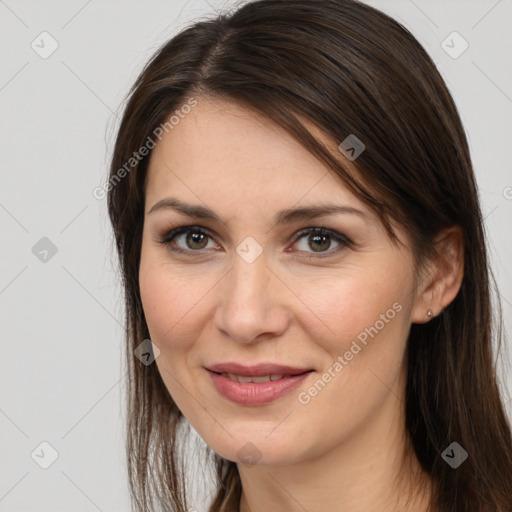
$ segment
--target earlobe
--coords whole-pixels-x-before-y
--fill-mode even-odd
[[[413,323],[425,323],[442,312],[456,297],[460,289],[464,273],[464,237],[461,229],[456,225],[441,231],[436,238],[437,257],[435,261],[429,261],[427,277],[423,279],[417,290],[416,299],[411,318]]]

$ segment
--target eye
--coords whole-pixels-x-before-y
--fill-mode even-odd
[[[203,249],[212,248],[207,246],[212,237],[206,230],[197,226],[186,226],[173,229],[157,239],[157,242],[169,246],[170,250],[176,252],[189,254],[194,253],[201,253]]]
[[[309,253],[305,258],[322,257],[329,256],[340,251],[344,248],[350,247],[354,244],[346,236],[333,230],[322,227],[310,227],[302,230],[295,235],[293,245],[299,246],[299,252]],[[176,228],[162,235],[155,241],[168,246],[171,251],[191,255],[201,255],[207,249],[218,248],[218,245],[214,243],[211,234],[206,230],[198,226],[186,226]],[[332,250],[333,242],[338,245]],[[291,252],[288,248],[286,252]]]
[[[311,227],[301,231],[296,235],[294,245],[298,245],[300,252],[309,252],[308,258],[319,256],[320,257],[328,256],[338,252],[344,248],[354,245],[345,235],[329,229],[321,227]],[[332,250],[333,241],[337,246]]]

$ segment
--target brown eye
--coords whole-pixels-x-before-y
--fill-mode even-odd
[[[200,227],[190,226],[174,229],[160,237],[157,241],[162,244],[169,246],[170,250],[177,252],[192,254],[195,253],[201,254],[203,250],[209,248],[208,243],[213,240],[210,234]]]
[[[309,247],[315,251],[323,251],[329,249],[331,243],[331,239],[329,235],[323,235],[313,234],[308,237],[308,243]]]
[[[347,237],[335,231],[319,227],[317,228],[308,228],[300,232],[297,236],[293,245],[298,247],[299,252],[307,253],[307,257],[314,257],[315,252],[319,257],[328,256],[338,252],[344,248],[350,247],[354,244]],[[335,244],[334,248],[331,247]]]
[[[206,247],[208,240],[208,235],[198,232],[190,232],[186,234],[185,240],[187,248],[194,249],[202,249]]]

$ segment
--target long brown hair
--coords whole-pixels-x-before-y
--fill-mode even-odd
[[[186,28],[161,47],[146,65],[130,91],[113,152],[108,187],[108,209],[115,236],[125,294],[128,383],[126,444],[133,510],[188,510],[180,431],[185,419],[167,391],[155,364],[143,365],[132,353],[149,334],[140,298],[138,276],[144,215],[145,182],[150,155],[131,160],[163,127],[173,129],[168,116],[186,112],[183,106],[202,95],[241,102],[282,126],[333,172],[378,214],[393,239],[392,219],[407,229],[417,262],[433,254],[433,238],[443,227],[459,225],[464,235],[464,277],[458,295],[446,309],[426,324],[412,324],[407,346],[406,429],[418,461],[432,479],[431,511],[511,512],[512,508],[512,435],[500,393],[492,343],[495,339],[497,355],[502,347],[501,308],[498,299],[491,308],[492,276],[488,263],[482,216],[466,136],[455,104],[443,80],[428,54],[404,26],[376,9],[354,0],[256,0]],[[236,464],[214,454],[218,487],[209,512],[237,510],[242,489]],[[358,179],[344,168],[341,152],[336,156],[305,127],[306,119],[338,144],[352,133],[365,144],[365,151],[353,162],[359,173]],[[468,459],[455,470],[440,455],[454,441],[468,452]],[[213,453],[206,447],[205,458]]]

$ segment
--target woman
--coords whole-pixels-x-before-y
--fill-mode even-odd
[[[109,214],[114,230],[125,289],[129,383],[127,451],[132,495],[135,510],[188,510],[181,428],[191,425],[207,444],[206,458],[213,454],[219,484],[208,511],[308,510],[379,511],[512,511],[512,438],[493,366],[493,330],[488,267],[481,213],[466,137],[453,100],[426,51],[402,25],[373,8],[352,0],[259,0],[245,4],[231,14],[196,23],[173,38],[154,55],[132,88],[115,144],[108,187]]]

